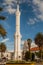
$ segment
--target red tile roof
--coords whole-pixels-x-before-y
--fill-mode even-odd
[[[29,50],[33,51],[38,51],[39,49],[39,47],[34,47]]]

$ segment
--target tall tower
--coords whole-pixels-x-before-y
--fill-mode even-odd
[[[21,44],[21,40],[20,27],[20,14],[21,14],[19,10],[19,5],[17,5],[16,14],[15,12],[16,18],[16,27],[15,40],[15,48],[14,46],[15,50],[14,48],[15,52],[14,50],[15,54],[15,60],[21,60],[21,46],[20,48]]]

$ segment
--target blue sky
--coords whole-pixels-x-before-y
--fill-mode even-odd
[[[22,37],[22,41],[27,40],[29,38],[31,38],[33,41],[35,36],[38,32],[42,32],[43,34],[43,0],[19,0],[20,2],[19,6],[20,5],[21,16],[20,21],[20,29]],[[3,12],[0,13],[0,15],[4,15],[6,18],[6,20],[2,21],[4,20],[0,20],[0,25],[1,23],[6,30],[7,32],[7,39],[6,37],[7,41],[5,43],[7,46],[9,50],[14,50],[14,35],[16,30],[15,26],[16,28],[16,18],[15,14],[16,8],[16,1],[19,1],[17,0],[0,0],[0,4],[2,8],[3,7],[4,8]],[[2,41],[3,40],[1,36],[0,41]]]

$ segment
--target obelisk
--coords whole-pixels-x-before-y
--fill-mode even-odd
[[[14,39],[15,37],[15,46],[14,44],[15,48],[14,46],[15,50],[14,48],[15,55],[14,59],[17,60],[21,60],[21,40],[20,27],[20,15],[21,13],[19,9],[19,5],[17,3],[17,7],[15,15],[16,15],[16,31]]]

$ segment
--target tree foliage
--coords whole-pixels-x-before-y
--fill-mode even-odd
[[[30,54],[28,50],[25,54],[25,60],[28,61],[30,57],[29,54]]]
[[[0,15],[0,20],[5,20],[6,18],[7,17],[1,16]]]
[[[5,20],[7,18],[5,16],[1,15],[0,16],[0,20]],[[1,8],[0,6],[0,12],[4,11],[3,10],[2,6]]]
[[[4,43],[0,43],[0,52],[5,52],[6,50],[6,45]]]
[[[4,39],[7,33],[5,29],[4,29],[2,25],[0,25],[0,37],[1,35]]]
[[[35,39],[35,44],[38,45],[39,49],[39,54],[41,59],[42,53],[41,55],[43,44],[43,34],[42,33],[38,33],[35,37],[34,41]]]
[[[32,40],[31,39],[27,39],[28,49],[29,47],[29,52],[30,54],[30,49]]]
[[[36,54],[32,53],[32,57],[31,61],[34,61],[35,59],[35,55]]]
[[[41,47],[43,44],[43,34],[42,33],[38,33],[35,38],[34,41],[35,39],[35,44],[36,44]]]
[[[0,12],[4,10],[2,9],[4,8],[0,7]]]

